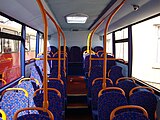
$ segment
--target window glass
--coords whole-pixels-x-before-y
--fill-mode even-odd
[[[113,53],[112,50],[112,33],[111,33],[107,35],[107,51],[105,52],[109,53]]]
[[[0,37],[0,53],[2,53],[2,39]]]
[[[133,41],[133,59],[132,76],[133,76],[150,84],[160,89],[160,81],[159,83],[160,77],[160,67],[159,56],[160,52],[159,33],[159,29],[157,25],[160,24],[160,15],[159,17],[153,18],[151,19],[138,24],[134,25],[132,29]]]
[[[120,30],[116,32],[115,33],[115,40],[119,40],[128,38],[128,28],[127,28]]]
[[[20,58],[20,51],[19,47],[20,41],[11,39],[2,38],[1,41],[0,48],[2,48],[2,52],[0,54],[0,72],[1,78],[5,80],[7,84],[13,81],[21,76]],[[4,84],[1,84],[0,87],[3,87]]]
[[[32,58],[35,58],[36,42],[36,34],[37,32],[31,28],[27,27],[26,28],[26,33],[25,48],[26,49],[25,56],[25,60],[28,60]]]
[[[30,35],[30,44],[31,42],[30,47],[31,51],[35,51],[36,49],[36,36],[32,35]]]
[[[19,50],[19,41],[15,40],[8,39],[4,38],[2,38],[2,53],[16,52]]]
[[[114,57],[124,59],[127,63],[128,61],[128,42],[123,42],[121,43],[116,43],[116,56]]]
[[[40,34],[39,49],[39,53],[43,53],[43,52],[44,46],[43,48],[44,41],[43,34]]]
[[[21,32],[22,25],[14,21],[12,21],[7,18],[0,15],[0,23],[1,31],[7,33],[17,35],[18,35],[20,36],[21,35],[17,33]]]

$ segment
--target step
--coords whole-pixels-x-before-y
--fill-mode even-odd
[[[67,104],[67,109],[86,109],[84,108],[88,109],[88,105],[85,103],[71,103]]]

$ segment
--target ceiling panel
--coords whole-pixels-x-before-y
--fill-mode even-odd
[[[97,0],[45,0],[45,1],[55,16],[58,22],[64,31],[65,30],[71,30],[75,29],[82,30],[88,30],[88,29],[91,25],[101,13],[105,8],[111,1],[112,0],[98,0],[98,3]],[[86,23],[84,24],[70,24],[66,23],[65,16],[72,13],[83,13],[88,15],[89,17]]]

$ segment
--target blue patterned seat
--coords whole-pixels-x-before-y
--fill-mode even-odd
[[[61,77],[60,79],[64,82],[64,89],[66,90],[67,79],[66,78],[65,73],[62,67],[61,67],[60,71]],[[58,66],[54,66],[54,68],[52,68],[51,73],[49,77],[50,78],[58,78]]]
[[[32,66],[31,69],[31,73],[30,78],[34,78],[38,80],[39,82],[39,87],[42,88],[43,80],[43,74],[41,72],[39,75],[40,70],[39,73],[36,68],[36,66]]]
[[[85,73],[88,73],[89,72],[89,68],[90,60],[89,61],[90,55],[88,54],[85,58],[83,62],[83,68]],[[91,68],[92,66],[91,70],[94,66],[99,65],[99,60],[92,60],[91,63]],[[98,56],[96,55],[91,55],[91,58],[98,58]]]
[[[103,78],[98,78],[94,79],[92,83],[91,94],[91,101],[92,113],[93,119],[97,119],[96,118],[98,114],[97,108],[98,98],[98,94],[99,92],[102,88]],[[108,78],[106,80],[106,87],[110,87],[114,85],[113,84],[112,81]]]
[[[39,89],[39,85],[37,85],[36,88],[32,87],[34,86],[32,85],[37,83],[29,78],[27,79],[30,81],[23,81],[17,85],[17,88],[23,88],[27,91],[29,95],[28,100],[29,100],[28,103],[29,101],[29,106],[27,107],[35,107],[35,105],[33,99],[33,95],[36,90]],[[26,79],[25,77],[24,79]]]
[[[108,77],[108,73],[111,68],[116,65],[115,60],[107,60],[107,67],[106,65],[107,71],[107,75]],[[114,58],[112,55],[107,55],[107,58],[115,59]],[[101,66],[103,66],[104,62],[105,61],[101,60],[100,61]],[[103,53],[102,56],[103,58]]]
[[[109,72],[108,73],[108,77],[112,80],[114,85],[116,86],[116,80],[119,78],[123,77],[122,70],[123,69],[119,66],[112,66]]]
[[[59,80],[55,78],[56,79],[50,80],[49,80],[48,84],[48,88],[54,88],[58,90],[61,94],[61,95],[63,106],[64,109],[65,107],[66,95],[63,81],[61,79]]]
[[[123,90],[119,88],[113,87],[108,87],[110,88],[103,89],[99,92],[98,97],[99,97],[98,100],[98,120],[109,120],[110,118],[110,114],[112,111],[114,109],[119,106],[127,105],[127,100],[125,96],[123,95],[125,94]],[[117,92],[118,91],[120,92]]]
[[[117,79],[116,82],[116,86],[122,88],[124,91],[127,98],[128,100],[129,98],[129,94],[130,90],[137,86],[135,83],[135,82],[134,78],[124,77]],[[123,81],[122,82],[122,80],[123,80]]]
[[[147,87],[144,87],[141,86],[133,88],[130,92],[129,103],[129,104],[133,105],[137,105],[142,107],[146,109],[149,115],[149,119],[151,120],[155,120],[155,115],[154,117],[155,113],[157,104],[157,99],[155,95],[154,96],[154,91],[151,89]],[[141,91],[136,91],[139,89],[141,89]],[[144,89],[146,90],[143,90]],[[148,91],[149,90],[151,91]]]
[[[63,118],[63,108],[61,95],[59,91],[53,88],[48,88],[48,92],[49,108],[47,108],[51,111],[54,116],[54,120],[62,120]],[[36,107],[42,107],[43,103],[43,91],[41,90],[40,89],[34,98],[33,97]],[[42,111],[39,111],[39,113],[44,115],[46,114],[42,113]]]
[[[91,71],[90,76],[89,75],[87,83],[88,91],[88,97],[91,97],[91,93],[92,83],[95,78],[101,78],[103,75],[103,68],[102,67],[98,65],[99,66],[94,66]]]
[[[20,109],[28,107],[28,96],[25,96],[23,91],[20,90],[16,91],[11,90],[13,91],[9,91],[8,92],[9,88],[4,94],[2,97],[1,104],[1,109],[3,109],[7,116],[8,120],[13,120],[13,117],[16,111]],[[23,112],[20,114],[20,116],[25,114],[27,113]]]

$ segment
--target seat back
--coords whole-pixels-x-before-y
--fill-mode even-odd
[[[110,113],[113,112],[111,111],[117,107],[129,104],[127,103],[127,99],[126,99],[124,91],[120,88],[114,87],[110,87],[108,88],[103,89],[99,92],[98,97],[99,97],[98,100],[98,120],[109,120],[110,118]]]
[[[81,51],[80,47],[76,46],[72,46],[70,49],[69,56],[69,62],[82,62]]]
[[[102,89],[103,79],[104,78],[97,78],[93,80],[92,85],[91,91],[91,95],[92,101],[91,99],[92,110],[97,110],[98,95],[99,91]],[[112,79],[106,78],[106,86],[108,87],[112,87],[113,86],[113,82],[110,80]]]
[[[108,73],[108,77],[112,80],[114,85],[116,86],[116,80],[119,78],[123,77],[122,71],[122,67],[118,66],[112,66],[109,72]]]
[[[96,46],[95,48],[94,46],[94,51],[97,52],[100,50],[103,50],[103,47],[101,46]]]
[[[53,88],[48,88],[48,98],[49,106],[48,108],[54,115],[55,120],[62,120],[63,118],[62,114],[63,108],[61,94],[57,89]],[[43,94],[44,94],[42,90],[44,89],[37,89],[39,90],[35,91],[34,95],[34,99],[33,97],[36,107],[42,107],[43,103]],[[41,114],[45,115],[47,114],[45,114],[41,111],[38,112]]]
[[[3,109],[7,116],[8,120],[13,120],[13,117],[16,111],[20,109],[28,107],[29,103],[28,105],[28,92],[25,90],[24,89],[20,88],[10,88],[6,89],[3,93],[1,103],[1,109]],[[25,112],[24,112],[20,114],[20,116],[26,114]],[[24,90],[25,91],[25,95],[24,92]],[[14,91],[15,90],[17,91]]]
[[[137,105],[142,107],[146,109],[149,115],[149,119],[151,120],[155,120],[155,114],[157,103],[157,99],[155,95],[154,96],[154,92],[151,88],[139,86],[134,88],[130,91],[129,96],[130,94],[129,100],[129,104],[133,105]],[[136,90],[141,90],[139,91]]]
[[[134,78],[128,77],[123,77],[116,80],[116,86],[120,87],[121,88],[125,91],[125,96],[126,94],[127,99],[129,99],[129,94],[130,90],[137,86],[135,82]]]
[[[88,97],[91,97],[91,93],[92,83],[95,78],[101,78],[103,75],[103,68],[100,66],[94,66],[91,71],[91,73],[89,77],[88,78],[88,82],[87,87],[88,85]]]
[[[27,107],[35,107],[35,105],[33,99],[33,95],[36,90],[39,89],[39,81],[37,85],[35,81],[32,81],[35,79],[28,78],[24,78],[25,81],[22,81],[18,83],[17,88],[21,88],[25,89],[28,93],[29,94],[28,101],[29,99],[28,103],[29,101],[29,106]],[[35,87],[37,88],[34,88]]]
[[[53,51],[51,52],[56,53],[58,51],[57,47],[53,46],[51,46],[49,47],[50,51]]]

